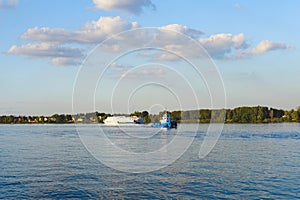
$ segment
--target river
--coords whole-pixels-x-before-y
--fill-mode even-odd
[[[208,125],[181,125],[180,134],[177,130],[159,131],[151,136],[152,140],[148,137],[154,130],[147,126],[119,128],[100,125],[71,125],[0,125],[0,199],[40,199],[44,198],[57,199],[63,198],[82,199],[194,199],[203,198],[216,199],[251,199],[274,198],[293,199],[300,198],[300,123],[281,124],[225,124],[221,136],[211,152],[201,160],[198,155]],[[79,126],[82,133],[89,132],[95,126],[102,130],[120,147],[136,153],[143,151],[156,151],[161,145],[172,141],[178,133],[182,139],[193,138],[192,143],[183,154],[173,162],[165,166],[146,173],[133,173],[121,171],[107,166],[88,151],[77,130]],[[125,161],[112,155],[105,155],[120,164]],[[195,127],[197,131],[194,136],[192,131]],[[156,164],[149,162],[149,167]]]

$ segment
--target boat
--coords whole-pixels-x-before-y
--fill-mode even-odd
[[[137,124],[144,124],[144,122],[143,118],[139,117],[134,117],[136,118],[132,117],[134,118],[134,123]]]
[[[135,116],[130,117],[126,116],[110,116],[112,117],[107,117],[103,122],[105,123],[103,124],[110,125],[129,125],[140,124],[144,124],[144,122],[143,118],[142,118]]]
[[[177,121],[175,120],[171,120],[171,118],[170,114],[166,113],[164,115],[163,113],[162,119],[161,117],[160,123],[153,124],[152,127],[157,128],[169,129],[173,128],[177,128]]]

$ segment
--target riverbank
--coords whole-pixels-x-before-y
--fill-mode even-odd
[[[262,106],[249,107],[243,106],[245,107],[239,107],[232,109],[205,109],[182,111],[163,111],[157,114],[150,114],[146,111],[140,112],[136,111],[130,114],[117,114],[120,115],[126,115],[128,116],[133,115],[142,117],[146,123],[154,123],[158,122],[163,114],[164,113],[168,112],[173,120],[177,120],[178,123],[252,123],[256,124],[259,123],[285,123],[289,122],[296,123],[300,123],[300,107],[296,110],[292,109],[288,110],[279,109]],[[95,112],[91,113],[82,113],[73,115],[69,114],[56,114],[49,116],[26,116],[4,115],[0,116],[0,124],[57,124],[80,123],[86,124],[97,123],[102,123],[108,117],[114,115],[101,112]]]

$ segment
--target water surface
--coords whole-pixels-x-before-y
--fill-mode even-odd
[[[183,156],[174,163],[160,170],[148,173],[134,174],[121,172],[110,168],[102,164],[89,153],[81,142],[74,125],[0,125],[0,199],[69,198],[77,199],[106,198],[110,199],[175,198],[179,199],[212,198],[250,199],[273,198],[294,199],[300,197],[300,124],[292,123],[288,124],[237,124],[225,125],[222,135],[212,152],[203,159],[198,159],[198,152],[208,125],[200,125],[199,129],[193,143]],[[110,133],[109,137],[115,138],[119,145],[130,150],[152,150],[158,147],[156,142],[132,143],[131,135],[125,135],[117,127],[102,127]],[[155,140],[163,142],[172,138],[178,132],[171,130],[154,136]],[[149,126],[129,129],[134,134],[149,134]],[[197,125],[185,125],[182,137],[191,137],[191,126]],[[80,125],[88,132],[93,125]],[[132,140],[143,141],[136,138]]]

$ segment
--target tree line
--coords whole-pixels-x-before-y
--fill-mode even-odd
[[[244,106],[245,107],[239,107],[232,109],[206,109],[182,111],[163,111],[157,114],[151,114],[147,111],[135,111],[127,116],[137,116],[143,118],[145,123],[157,123],[165,112],[169,113],[172,119],[177,121],[179,123],[207,123],[214,122],[237,123],[269,123],[292,122],[300,122],[300,107],[296,110],[285,110],[265,107],[265,106],[248,107]],[[101,112],[91,112],[93,113],[77,114],[73,115],[69,114],[55,114],[51,116],[19,116],[7,115],[0,116],[0,124],[11,124],[34,123],[44,124],[53,123],[102,123],[108,117],[113,115]],[[116,114],[120,116],[125,114]]]
[[[270,108],[263,106],[249,107],[243,106],[245,107],[239,107],[232,109],[221,109],[217,110],[205,109],[185,111],[175,111],[171,112],[172,118],[177,120],[182,123],[209,123],[213,118],[215,122],[235,123],[268,123],[291,122],[300,122],[300,106],[297,110],[291,109],[293,110],[286,110],[280,109]]]

